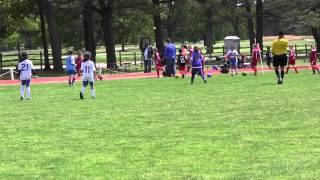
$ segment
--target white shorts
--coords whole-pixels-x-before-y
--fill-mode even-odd
[[[94,82],[94,77],[89,75],[90,76],[86,75],[88,76],[82,76],[82,81]]]

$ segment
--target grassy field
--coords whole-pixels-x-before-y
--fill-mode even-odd
[[[216,75],[204,85],[198,76],[194,85],[188,84],[189,79],[150,79],[107,81],[101,81],[96,84],[97,99],[91,100],[87,92],[86,100],[80,100],[78,94],[80,87],[68,88],[66,84],[32,85],[33,98],[29,101],[19,101],[19,86],[0,86],[0,179],[167,179],[320,179],[320,129],[319,114],[320,90],[319,86],[320,76],[313,76],[310,71],[302,71],[298,74],[290,73],[285,79],[285,84],[277,85],[273,72],[258,76],[234,77],[227,75]]]

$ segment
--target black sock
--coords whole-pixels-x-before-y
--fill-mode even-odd
[[[280,75],[278,70],[275,70],[275,72],[277,76],[278,80],[280,77]]]
[[[285,78],[284,77],[284,71],[281,71],[281,79]]]

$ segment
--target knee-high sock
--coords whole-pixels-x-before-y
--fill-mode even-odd
[[[21,97],[24,97],[25,86],[21,85],[21,90],[20,91]]]
[[[86,87],[82,87],[81,89],[81,93],[84,94],[85,92]]]
[[[192,73],[191,82],[193,82],[195,77],[195,73]]]
[[[204,73],[204,71],[202,71],[201,74],[202,79],[205,80],[206,80]]]
[[[158,69],[157,72],[157,77],[160,77],[160,73]]]
[[[95,97],[95,89],[93,89],[95,88],[91,89],[91,93],[92,97]]]
[[[27,98],[30,98],[31,92],[30,86],[25,88],[27,89],[26,90]]]
[[[75,80],[76,80],[75,75],[72,79],[72,84],[74,84]]]
[[[278,79],[280,79],[280,75],[278,69],[276,69],[275,72]]]
[[[285,74],[283,69],[282,71],[281,69],[281,79],[285,78],[284,77],[284,73]]]

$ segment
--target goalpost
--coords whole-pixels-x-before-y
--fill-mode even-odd
[[[0,78],[2,76],[4,76],[8,74],[10,74],[10,79],[13,80],[14,80],[14,73],[17,73],[11,68],[10,67],[9,71],[2,74],[0,74]]]

